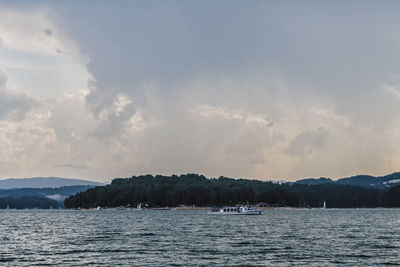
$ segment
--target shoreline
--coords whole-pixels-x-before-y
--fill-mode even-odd
[[[168,210],[179,211],[200,210],[204,211],[205,210],[210,210],[213,206],[196,207],[192,207],[188,206],[189,207],[165,207],[153,208],[141,209],[121,207],[107,208],[83,208],[75,209],[65,208],[59,210],[80,210],[84,211],[95,210],[119,210],[142,211],[170,211]],[[341,208],[327,208],[317,207],[313,208],[295,207],[263,207],[253,206],[254,208],[259,209],[264,211],[273,210],[339,210],[362,209],[399,209],[400,207],[363,207]],[[47,210],[46,208],[42,210]]]

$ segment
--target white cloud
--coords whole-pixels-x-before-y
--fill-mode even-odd
[[[195,115],[198,115],[206,117],[211,117],[218,116],[228,120],[243,119],[242,115],[238,113],[225,111],[222,107],[215,107],[207,105],[197,105],[197,107],[191,112]]]
[[[81,53],[79,47],[59,29],[55,23],[48,18],[48,9],[37,9],[20,11],[16,9],[0,6],[0,36],[1,42],[0,51],[0,68],[6,71],[10,77],[11,82],[21,91],[40,99],[61,96],[65,93],[72,93],[77,90],[81,90],[87,87],[87,83],[91,76],[87,71],[86,65],[89,59]]]
[[[125,2],[120,5],[46,2],[39,8],[5,7],[0,9],[0,67],[9,79],[0,81],[0,171],[3,176],[40,176],[53,175],[101,179],[147,173],[172,173],[199,172],[207,175],[275,179],[291,179],[313,176],[328,176],[337,177],[360,173],[383,174],[397,169],[400,161],[399,90],[392,78],[396,76],[400,54],[397,41],[397,15],[384,8],[386,19],[381,20],[374,8],[366,7],[363,14],[350,6],[341,17],[325,4],[293,8],[289,6],[266,2],[255,6],[247,2],[233,3],[221,1],[212,6],[204,2],[187,4],[142,2]],[[352,22],[374,24],[365,31],[353,26]],[[338,20],[333,25],[327,17]]]
[[[273,126],[273,123],[269,122],[267,119],[262,116],[252,115],[250,115],[246,117],[246,123],[249,124],[257,124],[263,126]]]
[[[321,107],[320,107],[313,106],[308,109],[309,113],[314,114],[315,114],[322,117],[322,118],[330,120],[330,124],[334,122],[335,121],[341,123],[345,126],[349,126],[350,123],[348,119],[343,116],[338,115],[333,112]]]
[[[305,131],[296,136],[290,143],[286,150],[289,154],[305,158],[314,157],[316,150],[321,149],[325,142],[328,137],[328,131],[324,128],[321,127],[314,131]]]
[[[400,90],[399,88],[388,84],[386,84],[382,85],[382,86],[386,92],[390,93],[391,94],[397,98],[400,98]]]
[[[8,78],[5,73],[0,70],[0,120],[8,119],[15,120],[22,120],[29,111],[34,107],[39,104],[32,98],[25,94],[9,88],[8,81],[7,83]]]
[[[274,123],[267,121],[266,116],[260,115],[250,114],[246,112],[242,111],[230,111],[226,110],[222,107],[219,107],[202,104],[200,104],[190,111],[193,117],[199,117],[212,118],[219,117],[223,118],[227,120],[238,120],[243,121],[247,124],[253,124],[261,126],[272,126]]]

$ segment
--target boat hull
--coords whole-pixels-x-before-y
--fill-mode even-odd
[[[260,211],[249,211],[247,212],[208,212],[208,214],[213,215],[262,215],[262,212]]]

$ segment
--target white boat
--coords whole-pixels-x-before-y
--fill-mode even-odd
[[[227,206],[221,207],[212,207],[208,214],[217,215],[260,215],[262,214],[262,210],[255,209],[251,206],[247,205],[246,206],[236,207],[231,207]]]

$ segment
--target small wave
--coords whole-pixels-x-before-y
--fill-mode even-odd
[[[224,254],[228,255],[231,254],[223,251],[208,249],[190,249],[189,252],[192,253],[205,253],[213,255],[219,255]]]
[[[377,237],[376,238],[376,239],[383,240],[387,240],[393,238],[390,236],[379,236]]]
[[[233,242],[232,247],[238,247],[247,246],[251,244],[251,242],[245,241],[241,241],[243,242],[234,243]]]
[[[12,257],[8,258],[0,258],[0,262],[10,262],[15,261],[15,258],[10,258]]]
[[[381,245],[377,244],[372,246],[374,248],[378,248],[378,249],[382,248],[387,249],[396,249],[400,247],[393,245],[385,244]]]
[[[96,250],[83,250],[73,249],[75,250],[70,250],[58,252],[55,252],[52,254],[57,255],[67,255],[72,254],[89,253],[96,252]]]
[[[383,262],[382,265],[397,266],[400,264],[397,262]]]
[[[146,233],[141,233],[137,235],[139,236],[155,236],[155,234],[150,232]]]
[[[360,254],[352,254],[348,255],[343,255],[344,257],[359,258],[370,258],[374,257],[372,255]]]

